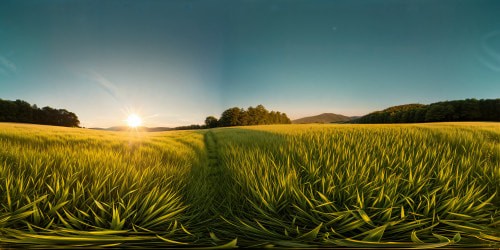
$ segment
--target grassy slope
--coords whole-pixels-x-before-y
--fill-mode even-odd
[[[337,114],[329,113],[325,113],[318,115],[314,116],[306,117],[298,119],[292,121],[293,124],[299,124],[318,123],[333,123],[350,121],[351,119],[352,118],[346,116]]]
[[[233,239],[238,238],[238,245],[325,246],[399,246],[389,242],[398,242],[408,246],[438,246],[450,244],[462,237],[459,243],[468,246],[491,246],[499,242],[500,142],[500,125],[493,123],[387,125],[283,125],[153,133],[128,133],[0,123],[0,241],[8,243],[59,244],[148,244],[152,246],[175,246],[181,243],[207,246],[236,243]]]

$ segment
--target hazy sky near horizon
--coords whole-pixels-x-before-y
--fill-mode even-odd
[[[363,1],[343,0],[242,0],[90,1],[18,1],[2,0],[0,4],[0,98],[10,100],[21,99],[37,105],[68,109],[78,115],[82,125],[88,127],[122,125],[128,113],[135,112],[143,116],[146,126],[176,126],[202,123],[207,115],[219,116],[225,109],[236,106],[245,108],[262,104],[268,109],[287,113],[291,119],[328,112],[350,115],[361,115],[395,105],[470,98],[500,98],[500,1],[420,0],[367,0]]]

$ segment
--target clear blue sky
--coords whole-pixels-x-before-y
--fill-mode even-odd
[[[233,106],[245,107],[263,104],[267,109],[285,112],[292,118],[329,112],[351,115],[361,115],[395,105],[409,103],[429,103],[437,101],[471,98],[500,98],[500,1],[470,0],[466,1],[432,0],[387,1],[255,0],[113,1],[16,1],[2,0],[0,4],[0,99],[22,99],[38,105],[65,108],[76,113],[85,127],[121,125],[129,112],[136,112],[145,117],[145,126],[173,126],[203,123],[205,116],[212,115],[219,116],[222,111]]]

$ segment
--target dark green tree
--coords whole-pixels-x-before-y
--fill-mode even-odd
[[[218,126],[222,127],[231,126],[261,125],[270,124],[290,124],[291,120],[283,113],[272,111],[268,111],[263,105],[259,105],[255,107],[250,107],[246,110],[236,107],[231,108],[224,111],[219,119]]]
[[[28,102],[21,100],[12,101],[0,99],[0,122],[10,122],[29,123],[61,126],[74,127],[78,127],[80,123],[77,116],[75,114],[64,109],[54,109],[50,107],[45,107],[40,109],[35,105],[30,105]]]
[[[217,118],[216,118],[213,116],[208,116],[205,120],[205,126],[208,128],[214,128],[218,126],[218,122]]]
[[[444,104],[440,103],[441,104],[435,104],[431,105],[426,113],[425,120],[427,122],[451,121],[454,115],[454,109],[452,105],[448,104]]]
[[[219,120],[219,125],[223,127],[232,126],[237,126],[241,125],[240,120],[241,109],[237,107],[233,107],[224,111],[221,115],[221,117]]]
[[[355,123],[396,123],[419,122],[434,122],[457,121],[500,121],[500,99],[483,99],[479,100],[473,99],[467,99],[465,100],[458,100],[433,103],[429,105],[413,104],[402,105],[391,107],[381,111],[374,112],[359,118],[353,121]]]

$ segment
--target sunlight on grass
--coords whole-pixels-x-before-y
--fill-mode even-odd
[[[153,247],[186,246],[230,247],[241,246],[324,247],[434,247],[445,246],[498,247],[500,240],[499,227],[500,209],[500,126],[495,123],[455,123],[399,125],[281,125],[150,133],[97,131],[84,129],[2,123],[0,127],[0,242],[7,246],[21,244],[43,246],[61,245],[74,246],[148,246]]]

